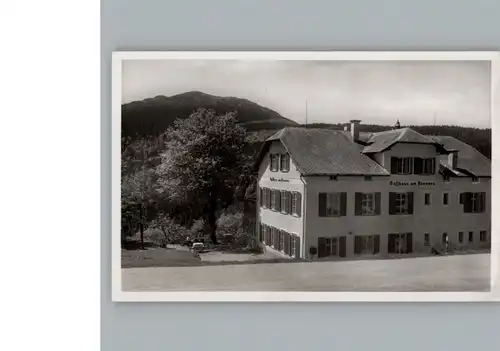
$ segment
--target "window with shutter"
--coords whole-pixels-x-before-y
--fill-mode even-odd
[[[355,236],[354,245],[354,253],[357,254],[361,254],[362,248],[362,237],[360,236]]]
[[[287,172],[289,171],[290,163],[290,158],[288,154],[282,154],[280,160],[280,168],[281,172]]]
[[[326,257],[326,238],[322,237],[318,238],[318,258]]]
[[[284,238],[285,232],[282,230],[280,230],[279,233],[279,245],[278,250],[280,251],[284,251]]]
[[[277,172],[279,167],[279,154],[271,154],[270,157],[270,161],[271,165],[270,170],[273,172]]]
[[[319,204],[318,202],[319,217],[326,217],[326,193],[319,193]]]
[[[400,158],[395,157],[391,157],[391,174],[400,174],[401,171],[402,173],[402,163]]]
[[[295,240],[297,236],[293,234],[291,234],[290,237],[290,256],[295,257],[296,255],[296,245]]]
[[[281,193],[281,202],[280,200],[281,206],[281,212],[285,214],[289,213],[288,212],[288,208],[287,206],[288,202],[287,197],[287,192],[284,190],[282,190]]]
[[[342,257],[346,257],[346,236],[343,236],[339,237],[339,256]]]
[[[296,194],[297,198],[297,213],[296,213],[298,217],[301,217],[302,201],[301,197],[301,193],[297,192]]]
[[[347,200],[347,194],[346,192],[342,192],[340,198],[340,216],[346,216]]]
[[[299,258],[301,257],[300,252],[300,248],[301,246],[300,241],[300,237],[296,236],[295,239],[295,258]]]
[[[422,174],[423,172],[423,165],[424,161],[422,158],[416,157],[414,159],[414,174]]]
[[[380,215],[381,213],[381,194],[382,193],[378,192],[376,193],[375,194],[375,215]]]
[[[389,214],[413,214],[413,192],[403,193],[398,193],[390,192],[389,195]]]
[[[408,192],[407,195],[407,200],[406,198],[407,204],[407,214],[413,214],[414,204],[413,196],[413,192]]]
[[[375,235],[374,238],[374,249],[373,253],[376,254],[378,254],[380,251],[380,235]]]
[[[362,202],[363,194],[361,193],[356,192],[355,195],[355,215],[357,216],[361,216],[362,214]]]
[[[413,251],[413,240],[412,233],[406,233],[406,253],[412,253]]]
[[[396,194],[397,193],[391,192],[389,194],[389,214],[391,215],[396,214]]]

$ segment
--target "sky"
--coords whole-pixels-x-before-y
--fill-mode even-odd
[[[367,124],[393,125],[398,119],[402,125],[457,125],[490,128],[491,71],[489,61],[284,61],[268,60],[264,61],[222,60],[124,60],[122,68],[122,101],[125,103],[161,95],[169,96],[190,91],[197,91],[220,96],[233,96],[247,99],[274,110],[283,116],[299,123],[305,123],[307,114],[308,122],[338,123],[358,119]]]

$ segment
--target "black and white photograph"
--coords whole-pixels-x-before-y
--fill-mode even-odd
[[[492,60],[486,55],[405,55],[320,53],[290,54],[290,59],[283,53],[234,54],[193,52],[180,55],[165,53],[115,52],[113,70],[113,288],[126,300],[141,300],[141,294],[151,294],[147,299],[167,300],[170,293],[177,301],[194,292],[202,301],[204,293],[234,293],[233,300],[248,292],[254,300],[321,300],[328,293],[413,293],[460,293],[477,294],[491,292],[493,251],[492,204]]]

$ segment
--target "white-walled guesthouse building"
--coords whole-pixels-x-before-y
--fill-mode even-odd
[[[387,255],[415,253],[430,253],[434,250],[476,249],[490,247],[491,209],[491,161],[470,146],[452,137],[422,135],[409,128],[401,128],[375,133],[359,133],[359,121],[353,120],[349,130],[342,131],[291,127],[284,128],[266,140],[257,160],[258,175],[256,223],[259,241],[269,249],[278,251],[287,256],[310,259],[335,256],[351,258],[359,256]]]

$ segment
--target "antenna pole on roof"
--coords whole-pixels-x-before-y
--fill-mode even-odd
[[[433,124],[435,127],[436,123],[436,112],[434,112]]]

